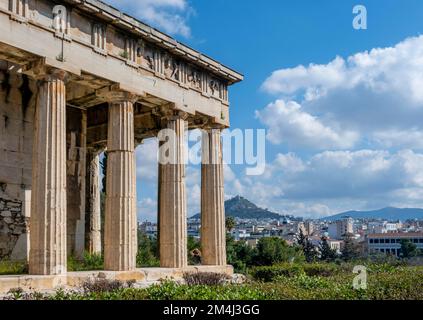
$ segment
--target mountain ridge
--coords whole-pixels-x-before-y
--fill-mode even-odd
[[[393,221],[401,221],[418,219],[423,221],[423,209],[419,208],[405,208],[387,207],[382,209],[365,211],[355,210],[347,211],[330,216],[321,218],[318,220],[329,221],[333,221],[341,219],[345,217],[350,217],[354,219],[375,219]],[[227,217],[231,217],[243,219],[268,219],[279,220],[288,217],[291,219],[296,219],[295,217],[288,215],[282,215],[259,207],[250,201],[239,195],[231,199],[225,201],[225,212]],[[199,213],[189,218],[194,219],[200,219],[200,213]],[[297,219],[302,219],[301,217],[297,217]]]
[[[322,220],[332,221],[341,219],[344,217],[350,217],[356,219],[378,219],[394,221],[400,220],[404,221],[406,220],[423,219],[423,209],[419,208],[404,208],[388,207],[376,210],[362,211],[355,210],[348,211],[319,219]]]
[[[266,209],[261,208],[245,198],[241,196],[237,196],[233,198],[225,201],[225,212],[227,217],[231,217],[243,219],[280,219],[284,217],[284,216]],[[201,215],[199,213],[191,217],[191,219],[199,219]]]

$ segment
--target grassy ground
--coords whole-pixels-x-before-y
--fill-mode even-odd
[[[40,294],[25,295],[19,289],[9,295],[9,299],[38,299],[69,300],[317,300],[423,300],[423,267],[414,267],[371,264],[367,266],[367,289],[357,290],[353,288],[353,280],[357,275],[352,272],[352,265],[312,264],[314,265],[285,265],[273,266],[271,270],[252,270],[250,280],[246,283],[241,285],[233,284],[211,285],[184,285],[171,282],[166,282],[143,289],[130,288],[132,284],[118,283],[103,283],[86,286],[77,291],[67,292],[59,290],[53,295],[48,296]]]

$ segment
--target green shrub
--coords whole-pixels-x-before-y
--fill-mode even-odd
[[[85,284],[83,290],[75,291],[70,291],[59,290],[53,295],[34,293],[28,294],[19,289],[12,290],[5,299],[14,300],[27,300],[31,299],[40,300],[50,299],[55,300],[388,300],[423,300],[423,291],[421,285],[423,281],[423,267],[417,267],[368,264],[367,289],[355,290],[353,286],[353,280],[356,275],[352,272],[353,264],[310,264],[291,264],[287,263],[270,267],[258,267],[251,271],[255,279],[259,280],[240,285],[233,284],[205,285],[200,283],[210,281],[209,276],[202,275],[194,277],[190,284],[180,284],[169,281],[163,282],[144,289],[136,289],[127,283],[108,281]],[[220,278],[216,276],[213,281]]]
[[[334,264],[330,263],[311,263],[309,264],[303,264],[303,267],[302,265],[304,271],[307,276],[318,276],[327,277],[332,276],[340,272],[341,272],[341,268],[338,266]]]
[[[154,285],[146,289],[146,298],[150,300],[265,300],[270,298],[269,294],[262,291],[258,286],[238,285],[230,285],[214,286],[198,285],[196,286],[180,285],[173,282],[165,282],[158,285]]]
[[[78,259],[74,256],[70,256],[68,259],[67,263],[67,267],[68,271],[87,271],[102,270],[104,269],[104,265],[103,258],[101,255],[97,254],[89,254],[88,252],[84,252],[83,259]]]
[[[370,299],[379,300],[423,300],[423,292],[422,288],[423,278],[423,269],[418,267],[414,268],[410,267],[399,267],[394,271],[374,273],[368,276],[368,288],[367,293]]]
[[[304,261],[304,256],[301,248],[297,246],[289,246],[286,241],[277,237],[268,237],[260,239],[257,245],[257,256],[254,257],[254,265],[265,266],[273,265],[275,264],[289,262],[300,262]]]
[[[251,274],[255,280],[259,281],[270,282],[275,280],[275,278],[282,276],[287,277],[291,277],[302,274],[304,272],[302,266],[298,264],[291,264],[287,263],[285,264],[281,264],[270,266],[256,267],[252,269]]]
[[[160,264],[158,253],[158,242],[156,238],[151,238],[144,233],[139,231],[138,236],[138,250],[136,259],[137,267],[141,268],[142,267],[158,267]]]
[[[25,262],[20,262],[4,261],[0,261],[0,275],[10,275],[27,274],[28,272],[28,264]]]

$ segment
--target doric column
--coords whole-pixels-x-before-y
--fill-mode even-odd
[[[105,266],[105,270],[122,271],[132,270],[136,268],[137,230],[136,199],[136,177],[134,147],[134,116],[133,105],[135,101],[135,97],[127,93],[119,93],[110,98],[109,110],[107,153],[108,154],[107,173],[105,226],[105,241],[104,239]]]
[[[100,177],[100,168],[99,151],[93,148],[87,148],[87,155],[86,192],[86,207],[87,211],[86,222],[86,250],[92,254],[101,254],[101,212],[100,189],[99,181]]]
[[[225,220],[224,195],[224,184],[222,154],[221,129],[208,129],[203,132],[202,147],[202,161],[201,210],[201,236],[202,258],[202,264],[207,265],[226,265],[226,243]]]
[[[167,119],[167,130],[162,131],[159,138],[162,142],[159,152],[159,175],[160,179],[159,184],[159,188],[160,194],[159,199],[160,257],[160,261],[161,267],[170,268],[182,268],[187,266],[187,214],[186,201],[185,178],[185,116],[182,114],[178,114]]]
[[[66,249],[66,127],[66,106],[65,73],[61,71],[52,71],[39,81],[39,89],[34,123],[35,127],[33,149],[32,180],[32,193],[30,227],[30,247],[29,270],[30,274],[41,275],[52,275],[66,273],[66,262],[67,258]]]

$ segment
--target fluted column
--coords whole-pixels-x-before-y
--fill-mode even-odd
[[[115,96],[109,106],[109,118],[107,151],[108,155],[107,172],[105,225],[105,246],[104,250],[105,254],[105,270],[126,271],[136,269],[137,229],[136,202],[136,180],[134,146],[134,123],[133,104],[135,100],[131,95],[122,93],[121,95]]]
[[[217,265],[221,266],[226,265],[226,243],[225,220],[224,195],[224,184],[222,154],[221,130],[217,129],[209,129],[203,131],[202,148],[202,163],[201,210],[201,236],[202,258],[202,264],[207,265]]]
[[[32,194],[30,228],[30,247],[29,270],[30,274],[39,275],[53,275],[66,273],[66,262],[67,258],[66,249],[66,159],[66,107],[65,72],[55,70],[44,76],[39,82],[37,104],[34,123],[35,127],[34,134],[32,171]]]
[[[87,149],[87,157],[86,190],[86,206],[87,210],[86,223],[86,250],[91,254],[101,254],[101,209],[99,177],[100,173],[100,167],[99,152],[92,148]]]
[[[167,132],[168,140],[161,145],[159,156],[160,165],[159,166],[160,173],[159,190],[160,194],[159,199],[160,257],[160,263],[161,267],[170,268],[182,268],[187,266],[187,213],[186,200],[185,177],[185,141],[184,137],[185,131],[185,117],[180,114],[172,117],[167,120]]]

